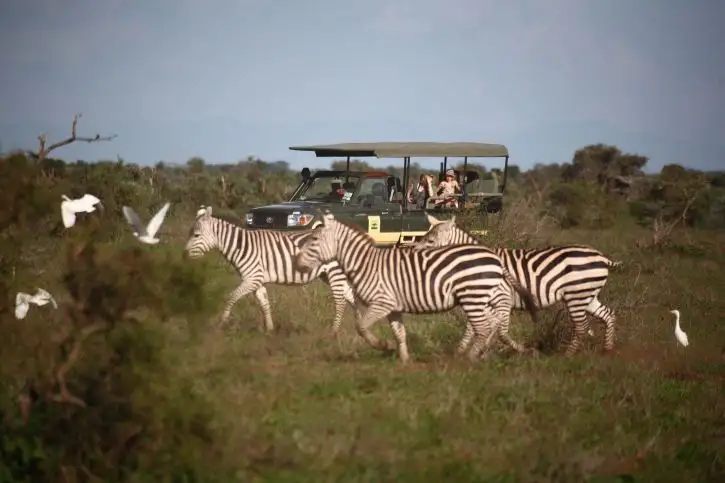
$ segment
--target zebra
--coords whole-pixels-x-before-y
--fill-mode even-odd
[[[335,304],[335,316],[332,326],[332,334],[337,335],[341,324],[346,302],[352,305],[357,314],[356,300],[353,292],[344,274],[336,262],[328,263],[311,272],[304,273],[294,270],[293,258],[300,244],[311,232],[289,232],[277,230],[250,230],[213,216],[211,206],[199,208],[196,220],[191,230],[184,252],[188,258],[198,258],[216,247],[236,270],[242,279],[240,285],[230,293],[221,316],[220,324],[227,322],[230,316],[232,308],[238,300],[253,292],[264,316],[264,326],[266,333],[274,330],[269,298],[265,284],[300,285],[306,284],[317,278],[330,286]]]
[[[380,349],[392,349],[378,340],[369,330],[381,318],[386,317],[395,336],[399,358],[404,365],[410,360],[402,317],[403,313],[431,313],[445,311],[459,305],[464,311],[477,339],[470,354],[471,359],[475,359],[481,346],[489,346],[495,334],[502,335],[498,330],[500,317],[510,317],[512,305],[511,291],[505,277],[509,278],[523,300],[528,300],[527,306],[533,319],[537,321],[533,297],[505,271],[500,258],[492,251],[480,245],[467,244],[428,249],[405,250],[376,247],[373,239],[358,227],[336,219],[330,214],[322,217],[322,224],[315,229],[310,237],[305,239],[295,257],[295,265],[299,271],[312,271],[335,259],[346,275],[356,295],[367,308],[357,320],[357,330],[370,346]]]
[[[558,302],[564,303],[574,327],[573,336],[565,352],[565,356],[573,356],[579,349],[584,335],[589,331],[588,314],[598,317],[605,325],[604,351],[613,350],[616,317],[613,310],[600,302],[598,296],[607,281],[609,270],[621,266],[622,261],[612,261],[596,249],[583,245],[562,245],[536,249],[516,249],[496,248],[492,249],[501,257],[505,266],[526,289],[534,295],[539,308],[546,308]],[[448,220],[439,220],[427,213],[431,229],[418,241],[417,246],[428,248],[445,246],[464,243],[480,243],[475,237],[455,224],[455,216]],[[465,350],[473,336],[473,329],[468,325],[464,336],[459,345],[459,350]],[[524,308],[522,302],[514,292],[513,308],[518,309]]]

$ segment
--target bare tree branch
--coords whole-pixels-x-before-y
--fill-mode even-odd
[[[117,135],[101,136],[99,133],[92,137],[82,137],[77,135],[77,128],[78,122],[82,115],[81,113],[77,113],[73,119],[71,129],[71,135],[67,138],[49,145],[47,145],[47,134],[41,134],[38,136],[39,146],[37,153],[32,153],[33,157],[39,161],[43,161],[49,153],[61,147],[77,142],[85,142],[89,143],[105,141],[109,141],[117,137]]]
[[[701,189],[689,194],[688,198],[679,216],[668,223],[664,221],[663,213],[660,211],[654,219],[652,229],[652,238],[649,244],[637,243],[641,246],[648,246],[652,247],[662,245],[670,236],[674,229],[678,224],[686,222],[688,213],[692,205],[699,197],[702,193],[702,187]]]
[[[48,394],[46,399],[56,402],[72,404],[81,407],[86,407],[86,403],[81,399],[71,394],[66,385],[66,377],[75,364],[80,355],[83,343],[90,336],[107,328],[107,324],[100,322],[96,322],[82,329],[74,341],[72,349],[66,360],[60,367],[56,373],[55,377],[59,390],[57,394]]]

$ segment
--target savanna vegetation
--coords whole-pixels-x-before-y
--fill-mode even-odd
[[[673,163],[654,176],[642,172],[648,159],[607,145],[583,146],[568,162],[511,170],[504,212],[495,219],[486,243],[529,247],[566,242],[591,244],[625,265],[613,274],[601,298],[618,313],[617,344],[612,354],[602,355],[600,326],[581,353],[567,360],[561,353],[570,328],[557,308],[541,313],[541,325],[535,328],[527,315],[515,314],[511,334],[541,347],[542,357],[516,356],[503,352],[475,365],[452,356],[464,326],[453,314],[406,317],[413,364],[402,368],[394,355],[369,349],[354,332],[352,311],[348,311],[340,339],[327,337],[334,312],[328,290],[319,280],[305,287],[269,287],[277,331],[268,335],[261,330],[261,314],[252,298],[240,300],[229,328],[215,329],[225,294],[237,284],[236,276],[216,254],[197,261],[182,260],[182,249],[200,203],[241,219],[248,206],[282,200],[299,179],[285,162],[268,163],[254,158],[225,165],[210,165],[195,157],[184,166],[140,166],[126,161],[66,162],[51,156],[63,151],[43,139],[36,153],[6,153],[0,160],[0,361],[0,482],[94,482],[99,481],[170,482],[245,481],[465,482],[592,481],[694,482],[725,481],[725,276],[725,174],[697,172]],[[156,246],[138,244],[122,218],[121,205],[132,205],[146,220],[165,201],[173,202]],[[76,198],[89,191],[102,199],[104,208],[80,216],[74,228],[64,229],[60,216],[61,193]],[[42,286],[56,297],[60,308],[33,307],[23,321],[13,316],[15,293],[32,291]],[[686,349],[675,343],[670,308],[679,308],[691,343]],[[111,140],[75,137],[75,122],[70,142]],[[379,323],[384,338],[393,336]]]

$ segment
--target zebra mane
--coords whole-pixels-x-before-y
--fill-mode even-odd
[[[479,238],[474,235],[469,231],[468,230],[461,227],[460,225],[454,224],[455,228],[456,228],[464,233],[468,236],[476,240],[479,240]]]
[[[367,244],[371,245],[375,245],[375,243],[371,236],[358,225],[351,222],[345,220],[335,219],[336,222],[351,229],[353,231],[365,235],[365,239]]]
[[[231,216],[227,215],[212,215],[210,220],[215,220],[224,223],[233,225],[240,228],[243,228],[238,221]],[[189,230],[189,237],[193,234],[194,230],[197,226],[197,224],[201,221],[200,217],[197,217],[192,225]]]
[[[218,215],[214,214],[211,218],[240,227],[240,228],[244,228],[241,224],[240,220],[235,214],[234,216],[230,215],[220,214],[222,215]]]

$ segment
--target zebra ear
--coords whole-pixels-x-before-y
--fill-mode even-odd
[[[434,226],[441,223],[441,221],[436,218],[428,213],[427,212],[425,213],[428,221],[431,226]]]
[[[207,217],[211,217],[212,215],[212,207],[207,205],[205,215]]]
[[[322,223],[324,225],[326,221],[326,217],[324,213],[318,208],[317,210],[316,208],[316,216]]]
[[[456,216],[457,215],[452,215],[450,219],[448,220],[450,224],[455,224]]]
[[[334,216],[329,210],[325,210],[324,214],[320,209],[317,209],[317,215],[320,220],[321,220],[323,225],[324,225],[329,221],[330,221],[334,220]]]

